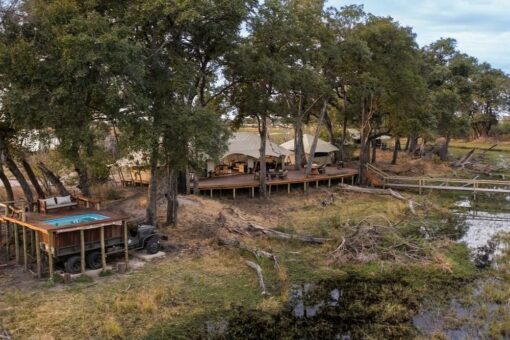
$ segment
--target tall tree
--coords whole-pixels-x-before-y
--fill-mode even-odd
[[[349,96],[353,101],[359,113],[360,136],[361,142],[360,148],[359,179],[362,184],[366,181],[365,170],[366,164],[370,162],[370,142],[383,134],[390,133],[392,126],[387,124],[389,116],[400,114],[407,111],[399,110],[398,103],[412,92],[412,99],[416,99],[423,86],[423,81],[419,75],[418,52],[415,36],[411,29],[401,26],[390,18],[382,18],[369,16],[367,22],[356,27],[356,36],[365,42],[370,51],[370,58],[366,66],[359,68],[365,71],[358,77],[358,81],[351,86]]]
[[[260,192],[263,197],[267,197],[266,174],[266,146],[268,138],[268,122],[280,114],[279,105],[277,99],[278,91],[289,88],[291,77],[291,71],[289,67],[289,49],[292,49],[292,25],[289,25],[289,9],[283,0],[270,0],[265,2],[258,8],[257,15],[249,18],[247,25],[249,35],[240,45],[236,52],[230,56],[228,68],[225,75],[229,82],[236,84],[230,91],[230,98],[236,110],[236,123],[240,124],[248,117],[253,118],[257,121],[260,138],[260,155],[259,159],[260,169]]]
[[[135,108],[132,113],[119,115],[119,119],[124,139],[129,139],[129,147],[134,150],[143,150],[149,154],[151,177],[149,188],[149,201],[146,214],[148,223],[155,223],[157,215],[158,187],[158,167],[167,168],[162,174],[167,184],[165,195],[167,199],[167,222],[176,222],[176,179],[191,166],[198,171],[201,156],[205,153],[213,157],[225,146],[226,136],[224,127],[221,123],[221,109],[219,102],[221,95],[230,85],[216,86],[218,73],[223,66],[225,55],[230,52],[237,41],[240,32],[241,24],[254,2],[238,0],[234,1],[174,1],[162,2],[158,0],[144,1],[135,0],[130,3],[120,20],[136,29],[131,39],[141,48],[143,64],[146,70],[143,78],[137,85],[138,91],[144,93],[142,108]],[[211,122],[208,126],[200,126],[200,122]]]

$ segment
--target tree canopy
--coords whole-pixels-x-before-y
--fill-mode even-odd
[[[474,138],[488,136],[502,113],[508,112],[510,105],[510,81],[508,75],[458,50],[455,39],[444,38],[420,49],[413,30],[388,17],[380,17],[365,13],[361,5],[326,9],[324,0],[217,0],[173,0],[77,1],[24,0],[12,2],[1,11],[0,32],[0,155],[0,176],[10,198],[13,194],[5,179],[4,166],[22,183],[25,196],[31,202],[35,198],[23,172],[28,176],[38,196],[45,195],[33,179],[22,141],[26,136],[57,139],[59,152],[78,174],[80,191],[90,196],[90,183],[100,178],[91,163],[103,169],[118,156],[104,153],[104,138],[113,132],[118,138],[119,155],[139,150],[148,156],[151,172],[147,221],[155,224],[159,184],[166,183],[162,192],[168,201],[167,222],[175,222],[177,215],[177,190],[182,178],[191,172],[200,174],[206,160],[219,158],[225,148],[229,133],[249,119],[257,121],[261,142],[260,149],[261,193],[265,195],[265,141],[268,137],[268,125],[272,120],[290,123],[295,131],[296,169],[305,163],[302,137],[304,126],[313,122],[319,131],[325,125],[330,140],[343,149],[348,125],[358,128],[361,136],[359,171],[363,182],[365,165],[375,159],[375,140],[383,134],[392,135],[396,141],[394,163],[400,137],[409,137],[411,151],[415,149],[418,138],[444,137],[445,141],[440,157],[446,160],[450,138],[469,135]]]

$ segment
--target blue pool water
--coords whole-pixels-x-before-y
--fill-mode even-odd
[[[44,223],[57,227],[83,223],[99,221],[100,220],[106,219],[109,217],[103,215],[92,213],[84,214],[65,217],[61,218],[51,219],[45,220]]]

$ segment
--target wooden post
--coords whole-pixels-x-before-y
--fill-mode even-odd
[[[270,197],[271,195],[271,191],[272,187],[270,183],[268,186],[269,187],[268,194]]]
[[[316,188],[318,191],[319,187],[319,182],[317,179],[316,184]]]
[[[289,195],[291,192],[291,184],[289,183],[287,185],[287,189]]]
[[[328,187],[331,187],[331,178],[329,178],[328,181]]]
[[[28,259],[27,250],[28,252],[27,242],[26,227],[22,226],[22,232],[23,250],[23,260],[24,270],[27,271],[28,269]]]
[[[354,185],[354,177],[356,176],[351,176],[351,184]]]
[[[35,257],[35,246],[34,248],[35,240],[35,231],[30,229],[29,232],[30,241],[29,243],[30,249],[29,247],[29,252],[33,258],[34,255]]]
[[[304,191],[306,194],[307,190],[307,182],[305,182],[307,181],[303,182],[304,186]]]
[[[101,227],[100,230],[100,240],[101,254],[102,266],[104,272],[106,269],[106,257],[105,240],[104,231],[104,227]]]
[[[16,264],[19,264],[20,257],[19,254],[19,237],[18,228],[17,224],[13,224],[13,229],[15,245],[15,256]]]
[[[40,253],[39,236],[39,232],[37,231],[35,231],[35,245],[36,263],[36,268],[37,276],[40,280],[41,276],[41,257]]]
[[[423,184],[422,179],[419,179],[419,193],[421,196],[422,192],[422,186]]]
[[[80,231],[80,252],[81,268],[81,272],[82,274],[85,273],[85,268],[86,270],[85,263],[85,238],[84,231],[82,228]]]
[[[211,189],[210,192],[210,198],[213,198],[213,189]]]
[[[127,222],[125,221],[123,221],[124,235],[124,241],[125,259],[125,267],[127,271],[129,264],[129,253],[128,234],[128,229]]]
[[[236,188],[233,188],[233,198],[235,201],[236,197]]]
[[[7,226],[6,233],[6,260],[9,261],[11,253],[10,252],[10,237],[11,231],[10,233],[11,227],[11,223],[8,221],[6,221],[6,228]]]
[[[255,187],[252,187],[251,190],[252,195],[251,196],[253,199],[255,196]]]
[[[53,255],[54,247],[53,243],[54,243],[53,237],[54,233],[53,232],[49,232],[48,234],[49,240],[48,244],[49,246],[48,252],[48,256],[49,274],[50,280],[53,280],[53,275],[54,271],[53,264]]]
[[[344,182],[344,177],[341,177],[341,183],[343,186]]]

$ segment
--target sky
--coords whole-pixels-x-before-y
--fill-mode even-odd
[[[420,46],[426,45],[442,37],[450,37],[456,39],[458,43],[457,47],[460,51],[475,57],[481,62],[489,62],[493,67],[501,69],[510,75],[510,0],[329,0],[327,6],[339,7],[350,4],[363,4],[365,11],[378,16],[391,16],[403,26],[411,26],[417,35],[417,41]]]

